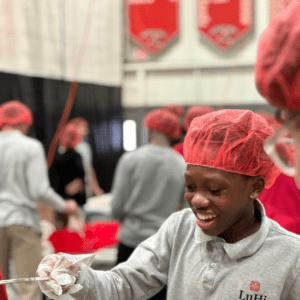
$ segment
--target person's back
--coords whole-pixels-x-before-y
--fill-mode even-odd
[[[171,147],[171,143],[179,137],[181,133],[181,128],[178,116],[164,109],[157,109],[148,113],[144,119],[144,124],[148,131],[149,144],[141,147],[132,153],[127,153],[123,155],[118,163],[114,177],[112,192],[113,197],[112,204],[113,217],[121,222],[121,229],[119,235],[120,244],[118,249],[117,264],[126,261],[139,244],[157,232],[159,228],[162,224],[171,214],[177,210],[184,200],[184,174],[186,166],[183,159],[179,154],[174,152]],[[166,298],[166,286],[161,291],[152,298],[158,300]]]
[[[173,151],[170,147],[166,147],[149,144],[141,147],[135,151],[130,153],[126,153],[121,159],[121,164],[126,166],[126,173],[120,172],[121,178],[116,178],[116,181],[126,181],[126,190],[123,189],[125,185],[118,185],[113,188],[113,215],[123,223],[119,237],[121,241],[126,241],[126,245],[134,247],[156,232],[165,220],[174,212],[178,209],[179,204],[184,201],[183,197],[185,184],[184,183],[184,174],[186,165],[182,157]]]
[[[49,183],[45,154],[41,142],[27,136],[30,127],[33,121],[33,117],[29,108],[25,105],[18,101],[8,101],[0,106],[0,222],[0,268],[3,274],[4,279],[8,279],[8,264],[9,258],[13,258],[16,271],[18,278],[35,277],[35,270],[38,265],[41,258],[41,239],[40,216],[37,207],[38,201],[53,208],[58,211],[73,214],[77,213],[78,209],[76,204],[73,200],[65,202],[51,187]],[[40,299],[40,292],[37,282],[31,282],[29,283],[20,283],[18,294],[19,299],[26,300],[36,300]]]
[[[42,164],[30,164],[32,158],[43,155],[41,142],[24,135],[19,131],[0,132],[0,178],[0,225],[4,224],[7,225],[18,223],[34,227],[39,231],[39,214],[36,201],[40,193],[39,185],[31,182],[27,180],[33,172],[36,176],[40,173],[39,179],[43,182],[46,165]],[[40,159],[35,161],[44,162],[44,157],[39,157]],[[41,185],[40,189],[45,189]]]

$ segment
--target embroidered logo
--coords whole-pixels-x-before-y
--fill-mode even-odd
[[[252,281],[250,284],[250,290],[256,292],[258,292],[260,289],[260,283],[256,281]]]

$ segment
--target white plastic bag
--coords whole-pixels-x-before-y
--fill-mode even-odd
[[[51,279],[44,281],[39,281],[40,288],[43,293],[47,296],[52,299],[56,299],[63,294],[71,293],[70,294],[78,292],[82,287],[80,284],[75,284],[77,277],[79,271],[81,266],[85,266],[89,267],[92,263],[95,256],[94,254],[80,255],[72,255],[64,253],[59,253],[57,254],[49,255],[44,258],[41,262],[38,267],[37,274],[40,277],[51,277]]]

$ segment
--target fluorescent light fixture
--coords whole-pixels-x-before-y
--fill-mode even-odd
[[[136,126],[136,122],[133,120],[125,120],[123,123],[123,147],[125,151],[132,151],[136,149],[137,147],[137,141]]]

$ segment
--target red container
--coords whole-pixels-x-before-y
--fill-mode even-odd
[[[67,228],[61,230],[57,230],[48,238],[52,243],[54,247],[56,252],[62,252],[72,254],[77,254],[92,253],[101,248],[117,245],[119,243],[117,234],[120,227],[120,224],[117,222],[98,222],[94,223],[86,223],[84,229],[85,233],[85,237],[81,237],[78,233],[72,232]]]
[[[0,299],[3,300],[8,300],[8,298],[5,285],[0,285]],[[3,277],[1,271],[0,272],[0,280],[3,280]]]

